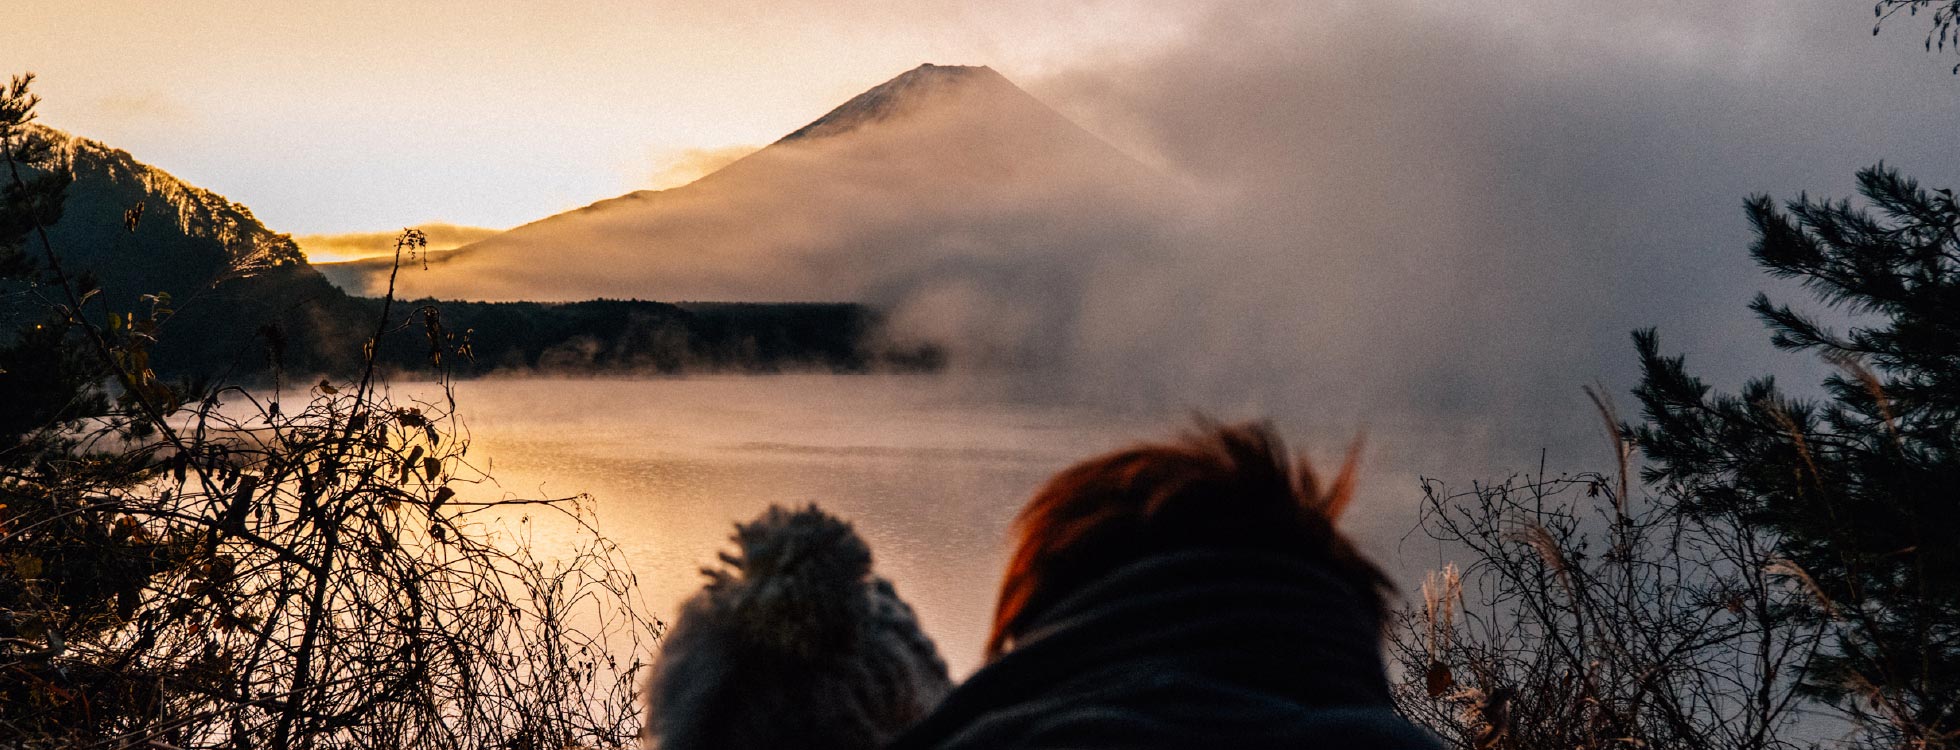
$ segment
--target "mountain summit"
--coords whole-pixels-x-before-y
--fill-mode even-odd
[[[778,144],[832,136],[852,131],[864,125],[897,117],[932,100],[981,87],[992,88],[996,94],[1025,94],[1004,77],[988,66],[944,66],[927,63],[859,94],[820,118],[777,140]]]
[[[1043,273],[1037,256],[1062,247],[1081,254],[1109,241],[1111,227],[1134,226],[1161,209],[1156,174],[1073,123],[988,67],[923,65],[867,90],[771,145],[686,185],[661,191],[638,191],[531,223],[434,257],[428,270],[400,275],[411,296],[488,300],[568,300],[601,297],[748,301],[831,300],[897,304],[920,283],[945,281],[947,272],[973,278]],[[362,262],[321,268],[355,292],[371,292],[383,279],[384,263]]]
[[[384,305],[379,299],[350,296],[315,271],[289,236],[267,229],[247,207],[139,161],[125,151],[49,128],[29,126],[25,135],[49,147],[53,159],[35,168],[61,172],[68,182],[57,220],[47,228],[48,245],[87,304],[83,314],[100,322],[106,312],[134,321],[155,313],[161,321],[147,350],[149,368],[165,377],[273,378],[277,371],[342,377],[359,373]],[[389,371],[430,367],[432,344],[446,347],[443,331],[465,331],[470,356],[443,359],[453,374],[479,374],[506,368],[669,372],[696,367],[726,370],[798,368],[859,369],[878,362],[931,367],[935,353],[923,348],[889,349],[872,334],[880,318],[859,304],[703,306],[686,309],[660,302],[601,300],[560,305],[449,303],[408,316],[415,329],[386,337],[371,352]],[[37,321],[49,313],[49,294],[0,279],[0,328]],[[0,262],[22,262],[46,272],[46,256],[37,239],[31,247],[0,248]],[[0,371],[0,392],[12,396],[13,383]]]

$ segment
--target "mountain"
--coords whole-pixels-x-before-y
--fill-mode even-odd
[[[43,126],[29,126],[31,135],[49,144],[55,167],[68,172],[72,180],[60,219],[49,232],[69,264],[92,272],[109,298],[129,302],[141,294],[165,291],[180,295],[215,278],[243,276],[275,269],[303,267],[306,260],[289,236],[273,232],[261,224],[248,208],[140,162],[127,152]],[[132,210],[138,212],[134,229],[128,225]]]
[[[1055,251],[1098,252],[1166,207],[1159,176],[985,67],[923,65],[866,91],[772,144],[692,183],[667,190],[635,192],[546,218],[433,257],[430,271],[406,279],[412,295],[475,300],[566,300],[596,296],[749,301],[821,299],[858,301],[884,306],[903,304],[923,285],[972,282],[982,287],[1002,276],[1038,277],[1053,270]],[[360,262],[323,267],[330,277],[347,288],[371,292],[386,281],[383,263]]]
[[[84,313],[101,324],[109,314],[148,314],[151,295],[167,294],[169,312],[152,353],[151,366],[165,376],[213,375],[253,381],[275,362],[287,372],[347,374],[360,367],[362,347],[381,315],[381,299],[350,295],[327,281],[307,260],[289,236],[266,228],[247,207],[138,161],[125,151],[49,128],[33,126],[27,135],[50,144],[53,169],[67,172],[68,184],[61,214],[48,231],[50,243],[76,284],[98,291]],[[860,305],[679,306],[642,300],[593,300],[564,303],[403,302],[394,306],[394,320],[413,328],[385,339],[376,356],[390,370],[426,367],[431,346],[425,323],[436,320],[449,335],[450,365],[463,374],[510,368],[676,370],[684,369],[759,370],[799,367],[856,370],[884,361],[910,366],[931,365],[931,351],[874,349],[881,315]],[[44,294],[0,287],[0,332],[45,314]],[[466,340],[475,360],[456,358],[452,352]],[[44,255],[36,242],[23,250],[38,265]]]
[[[30,125],[26,135],[49,144],[53,169],[66,173],[68,184],[58,220],[47,229],[50,242],[76,284],[100,291],[87,307],[98,324],[110,314],[147,314],[153,303],[145,296],[167,294],[170,314],[151,359],[158,372],[204,373],[228,370],[243,362],[248,370],[264,362],[263,344],[254,342],[259,329],[268,325],[308,330],[292,354],[296,364],[325,371],[351,365],[355,352],[322,350],[324,342],[357,336],[350,320],[344,332],[328,328],[367,309],[314,272],[290,237],[266,228],[247,207],[137,160],[126,151],[47,127]],[[35,315],[41,295],[8,295],[0,306],[0,318],[14,319]],[[41,248],[33,242],[26,257],[41,263]]]
[[[776,143],[781,144],[838,136],[874,123],[885,122],[926,109],[948,97],[970,97],[977,103],[1009,105],[999,110],[1010,114],[1004,117],[988,116],[983,119],[998,124],[1044,120],[1052,125],[1058,116],[987,66],[947,66],[924,64],[852,98],[827,114],[782,138]]]

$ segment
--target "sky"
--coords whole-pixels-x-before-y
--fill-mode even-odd
[[[1638,379],[1629,330],[1656,326],[1663,347],[1724,391],[1764,373],[1802,394],[1825,369],[1813,359],[1775,352],[1745,305],[1758,290],[1815,311],[1799,288],[1764,276],[1750,260],[1746,196],[1848,198],[1858,171],[1883,161],[1936,187],[1960,187],[1960,55],[1922,51],[1925,28],[1899,18],[1874,37],[1870,0],[1142,0],[522,2],[175,2],[12,0],[0,49],[0,70],[38,72],[44,123],[99,140],[250,207],[274,231],[372,241],[402,227],[442,223],[442,242],[460,242],[640,189],[674,186],[791,132],[859,92],[923,63],[989,65],[1067,118],[1163,175],[1189,202],[1135,221],[1080,221],[1093,207],[1055,200],[1047,221],[1011,256],[956,235],[941,243],[785,240],[802,254],[778,263],[806,276],[743,277],[781,299],[811,299],[794,281],[818,274],[835,290],[872,290],[900,324],[987,342],[989,350],[1034,351],[1052,365],[1025,383],[1036,396],[1270,419],[1323,455],[1365,431],[1379,508],[1402,508],[1418,473],[1463,485],[1520,471],[1581,471],[1610,465],[1597,415],[1580,386],[1597,386],[1636,419],[1628,390]],[[1405,539],[1406,513],[1362,517],[1370,540]],[[946,215],[990,215],[961,193]],[[805,184],[814,200],[849,201],[857,195]],[[749,263],[730,272],[768,274],[771,263]]]
[[[754,148],[779,138],[851,96],[922,62],[991,64],[1028,80],[1079,62],[1156,46],[1175,36],[1184,12],[1173,3],[917,2],[776,3],[747,0],[538,3],[505,1],[280,3],[192,0],[178,3],[28,0],[10,4],[0,69],[37,72],[44,123],[116,145],[195,184],[245,203],[275,230],[304,234],[389,230],[430,221],[505,228],[635,189],[662,186],[698,173],[689,166],[726,149]]]
[[[1190,77],[1249,49],[1268,55],[1310,54],[1308,46],[1350,47],[1396,16],[1406,23],[1347,73],[1388,83],[1394,67],[1445,45],[1501,42],[1536,75],[1562,84],[1614,72],[1597,61],[1620,58],[1664,88],[1640,92],[1657,112],[1691,105],[1696,81],[1789,78],[1774,68],[1813,68],[1798,77],[1847,80],[1930,93],[1947,83],[1941,59],[1918,52],[1920,29],[1902,22],[1874,41],[1864,0],[1769,0],[1586,4],[1534,0],[1269,2],[1265,0],[1041,2],[1037,0],[776,3],[748,0],[537,3],[500,0],[294,4],[197,0],[175,2],[26,0],[12,5],[0,69],[38,72],[46,123],[122,147],[186,179],[248,204],[273,228],[297,234],[382,231],[429,222],[504,228],[632,190],[684,182],[722,155],[766,144],[856,93],[921,62],[989,64],[1124,148],[1145,151],[1166,112],[1091,112],[1109,93],[1138,89],[1144,65],[1182,55]],[[1814,70],[1855,63],[1858,71]]]
[[[249,205],[272,229],[300,234],[382,232],[414,224],[509,227],[636,189],[665,186],[788,133],[857,93],[923,62],[990,65],[1045,103],[1202,198],[1135,244],[1135,226],[1057,246],[1028,287],[935,277],[917,254],[866,258],[862,248],[837,246],[830,266],[899,305],[988,326],[1013,313],[1062,348],[1081,390],[1183,400],[1230,413],[1277,414],[1298,422],[1443,430],[1441,444],[1558,447],[1593,418],[1577,386],[1598,382],[1619,393],[1633,378],[1628,329],[1658,325],[1664,345],[1726,388],[1762,371],[1809,378],[1816,366],[1773,354],[1743,305],[1758,290],[1802,299],[1752,266],[1741,205],[1747,195],[1847,197],[1858,170],[1884,160],[1939,187],[1960,184],[1960,83],[1953,55],[1923,52],[1924,29],[1900,18],[1875,37],[1866,0],[1665,0],[1632,4],[1554,0],[1217,0],[1194,2],[997,2],[346,3],[300,6],[215,2],[74,4],[29,0],[0,51],[0,68],[38,71],[46,123],[116,145],[187,180]],[[1096,263],[1143,243],[1151,263]],[[1066,307],[1025,315],[1029,300]]]

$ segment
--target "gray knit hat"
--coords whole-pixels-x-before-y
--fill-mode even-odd
[[[890,582],[871,574],[871,551],[850,525],[812,506],[796,512],[773,506],[751,523],[737,525],[736,552],[720,555],[726,567],[702,570],[710,581],[689,600],[665,638],[649,681],[646,734],[651,746],[667,750],[777,748],[847,749],[878,748],[934,706],[951,689],[946,667],[908,605],[898,598]]]

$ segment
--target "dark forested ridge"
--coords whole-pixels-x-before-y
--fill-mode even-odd
[[[219,375],[248,379],[277,367],[292,373],[343,373],[355,370],[382,311],[381,299],[349,296],[312,268],[289,236],[267,229],[246,207],[141,163],[124,151],[44,128],[38,131],[55,146],[56,164],[72,174],[60,220],[49,229],[50,240],[69,271],[97,290],[105,309],[127,315],[169,310],[150,361],[165,376]],[[389,324],[429,332],[429,336],[386,338],[376,358],[396,370],[426,367],[438,353],[454,373],[479,374],[505,369],[664,372],[704,369],[750,371],[808,368],[853,371],[880,366],[929,367],[937,361],[930,351],[891,352],[875,349],[878,311],[852,303],[720,304],[675,305],[641,300],[598,300],[564,303],[494,302],[396,301]],[[30,290],[6,297],[9,308],[44,303]],[[404,260],[402,275],[420,273],[420,263]]]

